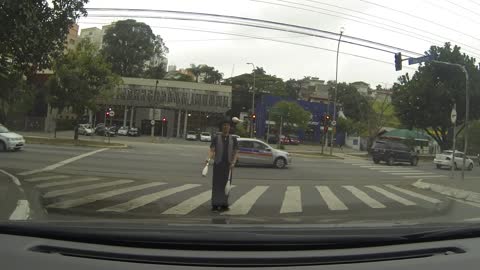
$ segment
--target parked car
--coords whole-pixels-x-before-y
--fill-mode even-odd
[[[21,149],[25,144],[25,140],[23,136],[10,131],[4,126],[0,123],[0,152],[7,151],[17,151]]]
[[[451,168],[453,164],[455,171],[463,166],[463,157],[465,156],[463,152],[455,151],[455,157],[453,160],[453,150],[447,150],[440,153],[442,154],[437,154],[433,162],[436,166],[439,169],[443,167],[447,167]],[[473,160],[467,157],[466,156],[465,162],[465,166],[468,170],[472,170],[474,166],[474,164]]]
[[[210,142],[212,138],[212,135],[208,132],[204,132],[200,133],[200,141],[206,142]]]
[[[270,135],[267,141],[269,143],[274,144],[278,144],[279,136],[277,135]],[[280,142],[283,146],[284,145],[290,144],[290,140],[286,136],[282,135],[281,137],[280,135]]]
[[[256,139],[244,138],[237,139],[239,148],[238,160],[238,164],[245,165],[267,165],[274,166],[277,168],[284,168],[292,163],[292,159],[289,153],[285,151],[278,150],[265,143],[261,141]]]
[[[81,135],[90,136],[95,134],[94,129],[88,124],[80,124],[78,129],[78,133]]]
[[[121,136],[119,135],[123,136],[127,136],[128,135],[129,127],[125,126],[123,126],[119,128],[117,132],[118,135]]]
[[[295,145],[299,145],[301,142],[298,136],[297,135],[289,134],[291,135],[287,135],[288,144]]]
[[[137,137],[135,136],[140,136],[140,134],[138,128],[130,128],[128,131],[128,136],[132,136]]]
[[[197,140],[197,133],[194,131],[188,131],[186,135],[186,140]]]
[[[116,136],[116,134],[115,129],[109,127],[101,126],[99,128],[98,126],[95,132],[97,135],[104,136],[108,136],[112,137]]]
[[[390,166],[397,162],[405,162],[409,163],[413,166],[416,166],[418,163],[418,156],[416,152],[410,147],[401,142],[392,141],[384,140],[375,141],[371,151],[374,163],[377,164],[384,160]]]

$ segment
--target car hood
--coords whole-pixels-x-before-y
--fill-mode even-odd
[[[283,155],[289,155],[289,153],[285,151],[275,149],[275,151],[274,149],[275,153]]]
[[[6,133],[0,133],[0,136],[3,137],[11,139],[23,139],[23,136],[16,133],[10,132]]]

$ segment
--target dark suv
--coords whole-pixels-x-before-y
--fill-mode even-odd
[[[413,149],[404,144],[400,142],[381,140],[377,140],[374,144],[371,151],[373,158],[374,163],[377,164],[381,161],[385,161],[390,166],[397,162],[407,162],[414,166],[418,165],[418,158],[417,154],[413,150]]]

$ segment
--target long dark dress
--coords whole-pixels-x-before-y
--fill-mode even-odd
[[[229,141],[228,136],[223,136],[219,134],[218,136],[222,136],[223,149],[222,153],[216,153],[216,155],[221,154],[223,159],[218,163],[215,162],[213,166],[212,191],[212,197],[211,201],[212,207],[228,207],[228,195],[225,194],[225,187],[229,178],[230,168],[230,164],[228,155]],[[218,141],[216,136],[212,141],[210,148],[217,149],[216,145]],[[236,139],[237,138],[233,138],[233,149],[235,152],[238,148],[238,143]]]

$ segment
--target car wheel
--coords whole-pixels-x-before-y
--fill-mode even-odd
[[[470,163],[469,167],[468,165],[468,169],[469,171],[473,170],[473,166],[474,168],[473,163]]]
[[[393,166],[395,161],[393,157],[394,156],[390,156],[387,161],[387,163],[389,166]]]
[[[373,159],[373,161],[375,164],[379,164],[380,162],[380,160],[378,159]]]
[[[0,152],[5,152],[6,151],[6,147],[5,143],[0,141]]]
[[[274,163],[275,167],[280,169],[285,168],[286,164],[286,160],[285,159],[280,157],[281,158],[277,158]]]
[[[441,169],[441,165],[440,164],[436,164],[436,167],[437,169]]]
[[[419,158],[416,157],[412,158],[411,162],[411,166],[417,166],[418,164],[418,159]]]

